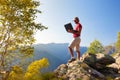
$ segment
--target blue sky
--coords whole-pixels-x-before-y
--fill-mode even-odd
[[[83,27],[81,35],[81,46],[89,46],[92,41],[96,39],[100,41],[104,46],[115,42],[117,38],[117,34],[120,30],[120,0],[40,0],[41,5],[40,6],[38,9],[42,11],[42,14],[37,15],[37,17],[36,21],[39,22],[48,27],[48,29],[41,32],[37,32],[35,36],[36,40],[37,40],[36,43],[69,43],[72,39],[72,34],[66,32],[64,26],[65,23],[71,22],[74,27],[74,24],[72,20],[75,16],[78,16]]]

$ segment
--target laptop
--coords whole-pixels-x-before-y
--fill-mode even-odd
[[[68,23],[64,25],[65,28],[68,33],[68,30],[73,30],[72,24],[70,23]]]

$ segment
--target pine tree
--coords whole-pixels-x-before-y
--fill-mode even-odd
[[[104,49],[102,45],[98,40],[93,40],[95,41],[91,42],[89,47],[88,48],[87,52],[90,53],[94,54],[97,53],[101,53],[105,50]]]
[[[120,32],[118,32],[118,34],[116,44],[116,52],[120,52]]]

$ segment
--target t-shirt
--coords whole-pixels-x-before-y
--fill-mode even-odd
[[[82,30],[82,26],[79,22],[77,25],[76,23],[76,27],[75,25],[74,30],[78,31],[79,29]],[[75,38],[80,36],[81,32],[80,30],[80,34],[77,34],[73,33],[73,37]]]

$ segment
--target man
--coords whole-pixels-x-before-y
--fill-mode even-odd
[[[79,22],[79,18],[77,17],[74,18],[74,23],[76,24],[74,28],[74,30],[68,30],[68,32],[73,34],[73,39],[71,43],[69,44],[68,49],[69,52],[71,56],[71,59],[67,62],[71,62],[75,60],[73,52],[73,48],[74,48],[77,54],[77,61],[80,61],[80,52],[79,48],[81,48],[79,46],[81,41],[80,37],[82,28],[82,26]]]

